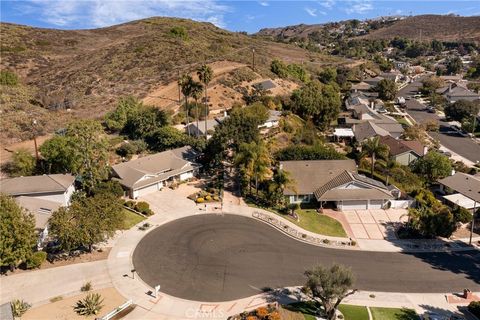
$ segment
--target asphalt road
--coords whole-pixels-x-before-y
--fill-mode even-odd
[[[434,113],[429,113],[425,110],[425,106],[416,100],[412,99],[406,101],[406,112],[418,123],[425,123],[429,121],[435,121],[439,123],[440,127],[440,132],[430,132],[429,134],[434,138],[439,140],[440,144],[467,159],[473,162],[480,161],[480,145],[470,138],[461,136],[460,134],[452,132],[449,128],[449,124],[446,122],[441,120],[439,116]],[[415,81],[398,92],[397,96],[401,96],[405,97],[410,95],[416,94],[421,86],[421,80]]]
[[[180,298],[208,302],[230,300],[250,296],[261,292],[262,288],[301,285],[305,281],[303,274],[304,270],[317,264],[330,265],[335,262],[351,266],[356,278],[355,288],[371,291],[434,293],[447,292],[457,292],[467,287],[475,291],[480,291],[480,251],[449,253],[417,253],[413,254],[368,252],[323,248],[302,243],[291,238],[265,224],[246,217],[230,215],[198,215],[177,220],[153,230],[142,239],[133,254],[133,262],[138,275],[150,286],[161,285],[161,291]]]

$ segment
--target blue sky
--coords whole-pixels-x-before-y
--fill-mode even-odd
[[[439,1],[385,0],[381,1],[373,0],[333,0],[299,1],[263,0],[254,1],[180,0],[20,0],[14,1],[0,0],[1,22],[11,22],[41,27],[68,29],[79,29],[103,27],[152,16],[169,16],[189,18],[201,21],[209,21],[220,27],[235,31],[246,31],[252,33],[262,28],[292,25],[302,23],[309,24],[329,22],[356,18],[361,20],[384,15],[413,15],[430,13],[435,14],[447,14],[451,13],[465,16],[480,15],[480,1],[476,0]]]

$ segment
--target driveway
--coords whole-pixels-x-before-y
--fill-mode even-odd
[[[407,210],[403,209],[375,210],[372,209],[368,210],[358,210],[344,211],[343,213],[356,239],[363,239],[384,240],[382,239],[392,240],[396,239],[394,228],[395,224],[407,221]]]
[[[162,292],[184,299],[208,302],[228,301],[261,293],[263,288],[272,288],[301,285],[305,282],[304,270],[318,264],[327,265],[338,263],[350,266],[356,278],[355,288],[360,290],[398,292],[448,292],[469,288],[474,292],[480,290],[480,258],[478,251],[426,253],[403,253],[369,252],[323,248],[302,243],[261,222],[245,217],[233,215],[219,215],[203,214],[175,220],[149,232],[138,244],[133,254],[133,263],[140,278],[151,286],[160,284]]]

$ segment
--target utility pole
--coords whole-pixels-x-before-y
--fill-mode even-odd
[[[255,50],[256,49],[252,48],[252,70],[255,71]]]
[[[39,157],[38,148],[36,137],[36,129],[37,121],[34,119],[32,122],[33,133],[33,137],[35,150],[35,155],[37,162],[39,161]]]
[[[180,86],[177,80],[178,94],[178,103],[181,107],[181,91]],[[180,78],[180,72],[178,69],[177,74],[179,80]]]

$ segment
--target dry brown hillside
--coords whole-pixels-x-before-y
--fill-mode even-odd
[[[270,60],[277,57],[290,62],[311,64],[316,66],[336,62],[340,59],[315,54],[294,46],[276,43],[221,29],[209,23],[200,23],[185,19],[167,18],[150,18],[106,28],[87,30],[66,30],[44,29],[6,23],[0,23],[1,69],[13,72],[19,76],[20,84],[16,86],[2,86],[0,93],[2,131],[0,135],[0,140],[3,144],[28,139],[31,135],[31,120],[37,118],[39,134],[46,134],[65,125],[68,120],[75,117],[99,117],[114,106],[120,96],[133,95],[143,99],[160,88],[176,80],[179,73],[193,71],[197,65],[205,62],[230,61],[242,64],[250,64],[252,52],[255,47],[257,72],[267,76]]]
[[[374,31],[363,37],[369,39],[391,39],[395,37],[402,37],[422,41],[435,39],[446,42],[450,41],[455,42],[463,41],[464,42],[473,42],[480,43],[480,16],[464,17],[449,15],[422,15],[407,18],[396,22],[390,26]]]

